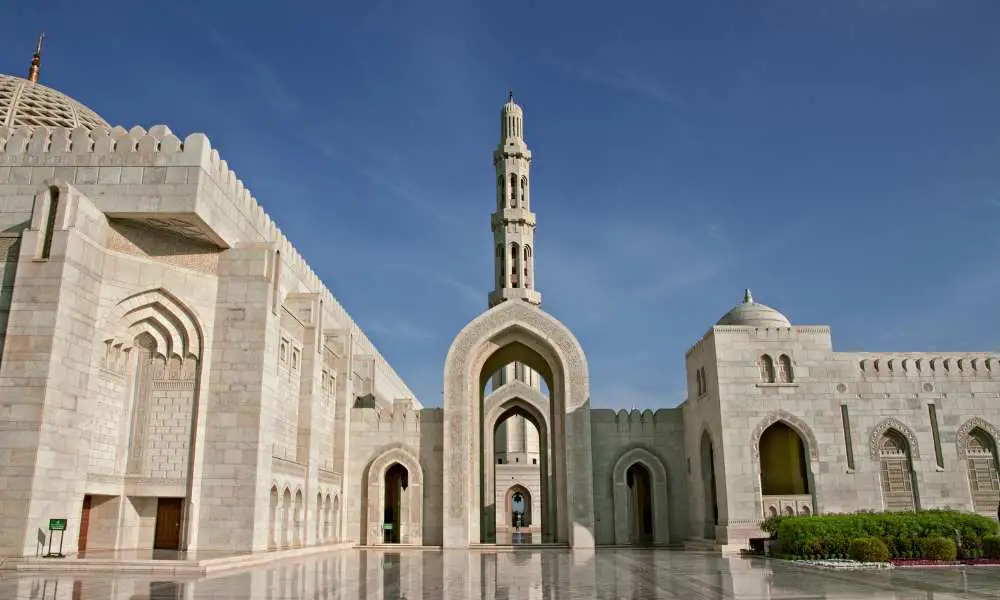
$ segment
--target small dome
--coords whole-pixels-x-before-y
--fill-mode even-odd
[[[109,124],[92,110],[61,92],[40,84],[22,78],[0,74],[0,127],[41,126],[72,128],[82,126],[92,130],[98,128],[110,128]]]
[[[780,312],[766,305],[755,302],[748,288],[745,292],[744,301],[733,308],[718,321],[717,325],[724,326],[746,326],[766,328],[791,327],[790,321]]]
[[[515,101],[512,92],[509,92],[509,98],[507,103],[503,107],[503,115],[510,115],[512,114],[520,116],[524,113],[521,108]]]

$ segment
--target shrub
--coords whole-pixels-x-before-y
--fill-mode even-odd
[[[811,516],[785,516],[768,524],[775,529],[781,553],[800,557],[811,554],[831,555],[848,554],[851,542],[858,538],[876,537],[883,541],[893,557],[913,557],[922,555],[922,538],[945,538],[953,541],[957,530],[965,556],[972,556],[983,550],[983,538],[997,533],[997,522],[985,516],[954,511],[931,510],[901,513],[869,513]]]
[[[862,562],[888,562],[890,557],[889,550],[886,545],[881,539],[873,537],[861,537],[851,541],[848,554],[851,559]]]
[[[929,560],[954,561],[957,557],[957,546],[953,540],[943,537],[928,537],[920,540],[920,557]]]
[[[982,543],[982,550],[984,558],[995,559],[1000,559],[1000,535],[991,535],[983,538]]]

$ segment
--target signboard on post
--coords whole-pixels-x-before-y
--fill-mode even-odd
[[[50,518],[48,524],[49,531],[48,552],[43,558],[65,558],[65,556],[62,552],[64,537],[67,524],[67,518]],[[58,552],[54,553],[52,551],[52,532],[60,531],[60,540]]]

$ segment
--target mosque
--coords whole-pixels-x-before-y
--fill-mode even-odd
[[[769,515],[952,508],[995,515],[1000,497],[997,463],[1000,416],[1000,355],[987,353],[837,353],[827,325],[798,325],[745,292],[745,298],[693,343],[685,356],[688,395],[680,406],[645,412],[592,409],[586,353],[568,327],[544,310],[534,262],[535,208],[545,211],[545,197],[533,198],[524,113],[512,96],[501,109],[498,145],[493,151],[495,194],[492,206],[493,287],[484,311],[456,334],[443,366],[444,408],[424,407],[201,132],[179,136],[166,126],[114,128],[98,113],[40,82],[40,44],[26,78],[0,74],[0,433],[0,556],[31,556],[55,519],[65,519],[65,553],[139,549],[246,553],[318,546],[416,546],[458,548],[519,544],[573,547],[650,545],[728,552],[745,546]]]

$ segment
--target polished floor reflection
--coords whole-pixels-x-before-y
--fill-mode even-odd
[[[320,557],[280,563],[246,572],[188,581],[136,575],[25,576],[0,578],[0,599],[79,600],[199,600],[384,599],[421,598],[513,600],[597,598],[649,600],[660,599],[702,600],[707,599],[903,599],[1000,598],[1000,569],[985,567],[855,572],[813,570],[782,562],[723,557],[662,550],[603,550],[587,553],[529,548],[503,552],[457,551],[340,551]]]

